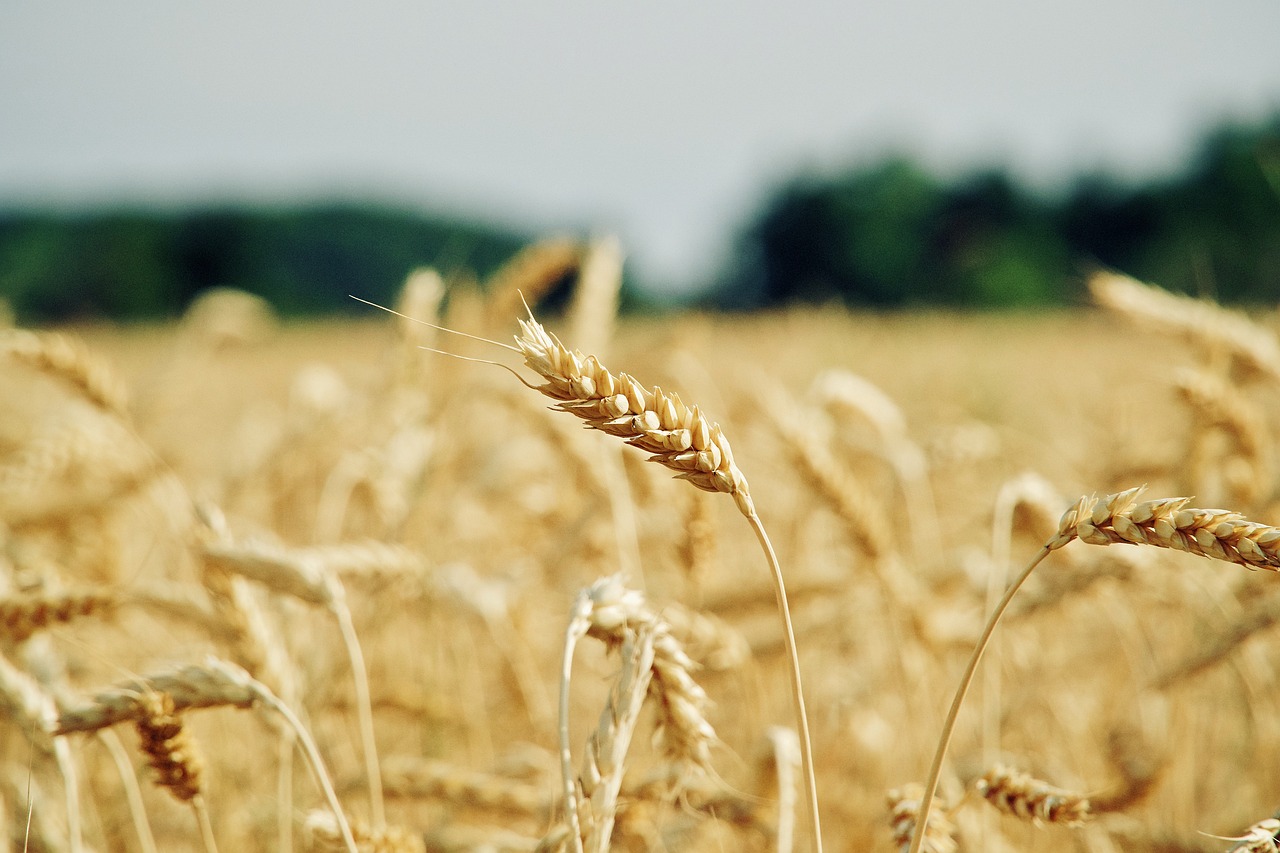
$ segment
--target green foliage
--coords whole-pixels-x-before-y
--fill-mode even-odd
[[[735,254],[712,293],[712,302],[727,307],[838,299],[855,306],[888,307],[922,304],[974,307],[1021,307],[1078,301],[1081,264],[1104,264],[1179,291],[1202,292],[1208,289],[1224,300],[1280,301],[1280,116],[1256,127],[1227,126],[1209,136],[1192,162],[1178,176],[1131,186],[1103,175],[1084,176],[1062,196],[1046,198],[1025,188],[1003,171],[991,171],[944,183],[901,157],[833,175],[805,174],[774,191],[740,233]]]
[[[748,308],[795,301],[837,301],[872,308],[930,305],[983,308],[1036,306],[1079,301],[1082,266],[1103,264],[1177,291],[1213,294],[1226,301],[1280,302],[1280,119],[1279,115],[1257,126],[1223,126],[1206,138],[1195,156],[1179,174],[1135,185],[1104,175],[1084,175],[1060,196],[1048,197],[1032,192],[1004,171],[993,170],[946,182],[901,156],[835,174],[803,173],[773,191],[740,231],[735,251],[708,300],[718,307]],[[0,291],[24,320],[51,321],[96,316],[131,318],[174,316],[205,287],[231,286],[259,294],[287,314],[351,309],[347,294],[390,300],[410,270],[424,264],[487,275],[530,238],[527,234],[381,207],[332,205],[273,209],[233,207],[175,212],[120,210],[72,215],[0,211]],[[623,307],[652,307],[629,279],[623,286]]]
[[[330,206],[268,210],[229,208],[175,213],[112,211],[76,216],[16,213],[0,214],[0,292],[26,320],[50,321],[97,316],[133,318],[175,316],[199,291],[212,286],[234,286],[260,295],[287,315],[348,309],[347,294],[356,293],[382,300],[392,299],[408,272],[418,265],[463,266],[483,274],[494,269],[528,240],[527,236],[472,224],[379,208]]]

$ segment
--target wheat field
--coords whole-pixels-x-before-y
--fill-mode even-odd
[[[814,849],[784,634],[768,565],[737,496],[714,472],[741,472],[785,574],[808,718],[825,850],[908,850],[949,707],[989,615],[1010,581],[1057,536],[1057,543],[1009,602],[958,714],[919,851],[1275,851],[1280,780],[1274,547],[1280,538],[1273,434],[1280,419],[1280,355],[1269,314],[1242,315],[1104,273],[1092,280],[1096,305],[1046,315],[856,314],[829,306],[755,315],[615,318],[616,246],[569,252],[556,243],[526,252],[483,289],[418,271],[395,306],[407,315],[512,346],[529,301],[568,264],[580,265],[579,293],[564,316],[538,317],[567,345],[643,382],[639,401],[656,410],[672,394],[722,429],[733,455],[688,436],[657,465],[621,440],[642,421],[572,418],[500,367],[437,353],[497,361],[538,385],[520,354],[368,309],[354,319],[283,325],[249,295],[215,292],[174,325],[0,331],[0,835],[11,850],[778,851]],[[611,401],[593,382],[575,398]]]

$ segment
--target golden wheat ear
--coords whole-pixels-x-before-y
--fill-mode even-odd
[[[523,357],[525,366],[542,378],[542,384],[533,385],[517,375],[522,383],[554,401],[554,408],[584,420],[585,426],[613,436],[648,455],[649,461],[662,465],[700,490],[729,494],[753,530],[769,564],[790,663],[789,673],[798,728],[814,849],[821,853],[822,842],[811,741],[789,605],[779,560],[753,502],[746,476],[736,464],[730,444],[719,424],[708,419],[696,405],[686,405],[679,396],[656,386],[647,389],[631,375],[611,372],[595,357],[567,347],[536,320],[526,302],[527,319],[518,320],[520,331],[515,348],[464,333],[453,333],[518,352]],[[354,296],[359,301],[394,314],[398,313]]]

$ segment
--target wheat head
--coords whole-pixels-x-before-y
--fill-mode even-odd
[[[730,446],[719,425],[707,419],[697,406],[686,406],[677,394],[663,391],[659,386],[647,389],[627,373],[612,374],[594,357],[568,348],[531,316],[519,322],[523,334],[515,339],[527,365],[546,381],[535,389],[556,401],[555,407],[583,419],[587,426],[626,440],[627,444],[650,454],[649,460],[665,466],[701,490],[731,494],[743,515],[752,516],[755,512],[746,478],[736,464]]]

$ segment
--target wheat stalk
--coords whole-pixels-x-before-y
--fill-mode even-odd
[[[76,732],[92,732],[124,722],[138,723],[148,713],[142,699],[148,694],[163,693],[170,695],[175,713],[197,708],[234,707],[245,709],[261,705],[279,714],[296,734],[315,779],[326,799],[350,853],[356,853],[356,845],[340,803],[313,737],[294,712],[269,689],[238,666],[210,656],[203,664],[187,664],[171,670],[132,679],[123,684],[100,691],[88,703],[62,708],[56,719],[54,734],[65,735]]]
[[[591,853],[607,853],[613,832],[626,757],[644,700],[654,675],[655,663],[654,626],[648,625],[635,630],[624,629],[624,638],[619,649],[621,664],[596,728],[588,740],[579,779],[583,795],[588,798],[591,823],[586,838],[585,849]]]
[[[775,833],[777,853],[791,853],[793,846],[796,800],[795,769],[800,763],[800,751],[799,738],[794,730],[780,726],[771,726],[766,733],[770,748],[769,755],[774,771],[777,794],[777,824]]]
[[[658,386],[648,389],[626,373],[613,374],[594,357],[566,347],[530,314],[527,320],[519,320],[521,333],[513,350],[522,356],[526,365],[544,380],[542,385],[532,385],[517,375],[521,382],[555,401],[555,408],[581,418],[587,427],[621,438],[627,444],[649,454],[649,460],[662,465],[701,490],[729,494],[755,534],[770,567],[790,665],[789,674],[799,733],[814,848],[821,853],[822,841],[812,749],[793,628],[780,563],[750,495],[747,479],[735,462],[729,443],[719,425],[706,418],[696,405],[688,407],[677,394],[665,392]]]
[[[1231,510],[1190,508],[1190,498],[1182,497],[1140,501],[1145,485],[1104,497],[1084,496],[1063,514],[1057,530],[1008,588],[992,612],[963,673],[946,718],[924,790],[921,808],[922,820],[927,819],[958,714],[978,665],[995,629],[1014,596],[1045,557],[1076,539],[1094,545],[1128,544],[1145,545],[1178,550],[1255,569],[1280,570],[1280,528],[1254,522]],[[918,827],[908,853],[920,853],[923,835]]]
[[[116,768],[121,781],[129,811],[138,837],[139,847],[143,853],[157,853],[157,848],[153,832],[147,816],[141,790],[128,753],[119,737],[113,729],[107,728],[96,733],[97,738],[107,751]]]
[[[900,788],[890,790],[885,797],[890,813],[890,823],[894,841],[900,853],[904,853],[910,846],[918,825],[923,787],[917,783],[911,783]],[[928,826],[923,830],[921,850],[927,853],[955,853],[959,848],[956,840],[957,828],[946,813],[936,813],[930,816]]]
[[[367,676],[363,653],[346,600],[345,591],[337,575],[324,560],[325,552],[309,552],[261,543],[240,544],[228,541],[224,531],[217,540],[204,545],[201,555],[206,564],[216,569],[238,573],[302,600],[326,607],[337,621],[352,671],[361,739],[366,766],[374,826],[386,824]]]

